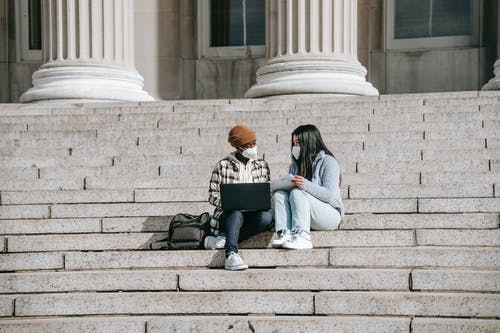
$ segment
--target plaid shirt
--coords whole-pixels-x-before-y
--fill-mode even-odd
[[[216,164],[212,173],[209,189],[209,203],[216,206],[211,222],[211,232],[216,236],[219,232],[219,219],[223,211],[220,206],[220,184],[240,183],[239,175],[240,167],[240,162],[236,159],[235,154],[237,152],[233,152]],[[255,183],[270,182],[270,171],[267,162],[261,159],[256,160],[250,160],[250,170],[253,178],[253,182]]]

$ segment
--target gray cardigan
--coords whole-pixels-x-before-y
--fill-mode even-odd
[[[310,181],[306,179],[302,188],[306,192],[318,199],[329,204],[338,210],[342,216],[344,216],[345,210],[342,201],[339,184],[340,176],[340,169],[337,162],[333,156],[325,154],[325,151],[321,151],[316,155],[313,167],[312,180]],[[289,169],[290,174],[297,175],[299,171],[296,163],[292,163]]]

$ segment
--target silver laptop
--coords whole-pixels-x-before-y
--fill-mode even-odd
[[[257,211],[266,211],[271,208],[270,185],[269,183],[242,183],[238,184],[220,184],[221,200],[221,206],[223,210],[228,211],[234,210]]]

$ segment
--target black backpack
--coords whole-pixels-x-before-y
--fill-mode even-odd
[[[200,215],[194,215],[183,213],[176,214],[171,221],[169,226],[168,237],[165,239],[159,240],[150,245],[150,249],[160,249],[165,248],[165,242],[166,240],[168,249],[177,250],[199,249],[203,249],[204,247],[203,241],[208,234],[210,229],[210,215],[207,211]]]

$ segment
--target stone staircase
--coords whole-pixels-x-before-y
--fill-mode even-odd
[[[500,332],[500,93],[464,92],[351,98],[303,98],[299,99],[174,101],[139,104],[0,105],[0,332],[409,332]],[[169,219],[177,212],[199,213],[213,210],[206,201],[208,183],[213,164],[231,150],[225,139],[229,129],[240,122],[257,130],[259,152],[270,162],[272,178],[287,174],[291,131],[301,123],[317,124],[329,148],[334,152],[342,169],[342,190],[347,213],[338,231],[312,233],[314,249],[301,251],[270,249],[271,233],[261,234],[243,243],[241,253],[251,269],[241,272],[223,271],[223,251],[149,251],[149,243],[166,236]]]

